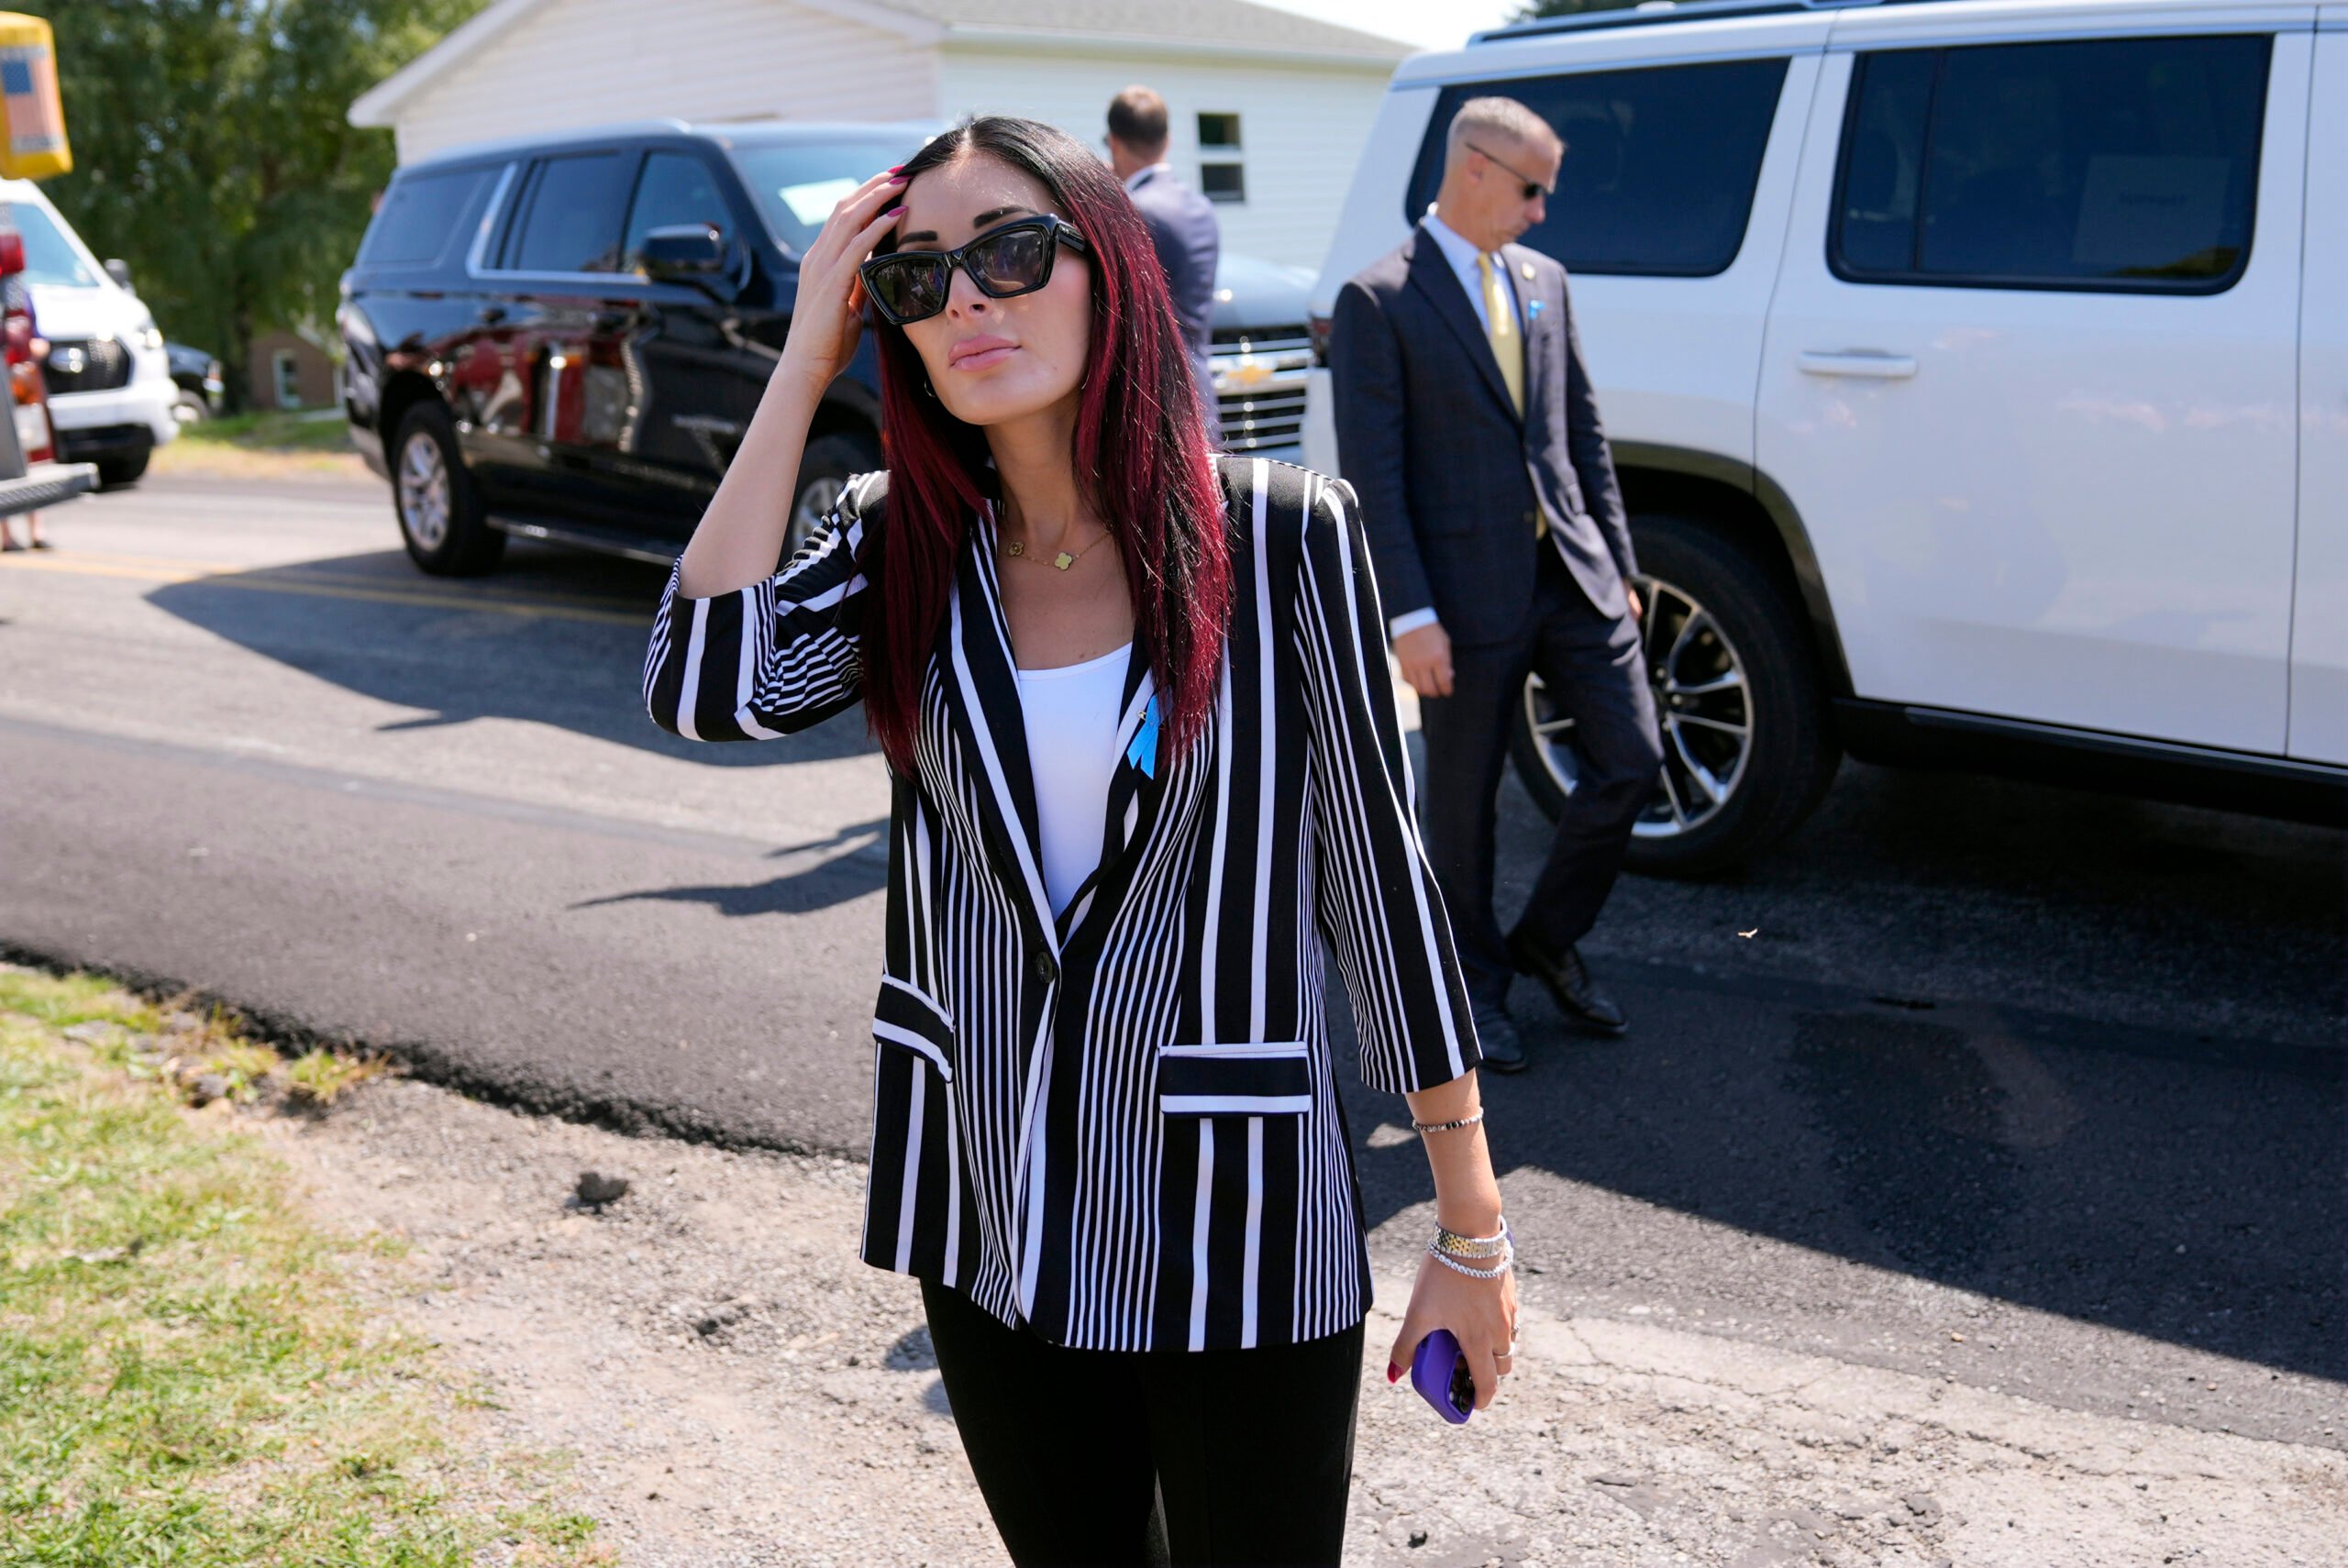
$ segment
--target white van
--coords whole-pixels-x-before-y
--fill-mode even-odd
[[[1790,830],[1821,797],[1839,758],[2043,775],[2079,785],[2340,820],[2348,787],[2348,5],[2331,0],[1923,0],[1920,3],[1664,3],[1508,28],[1400,66],[1368,143],[1313,299],[1318,338],[1341,283],[1402,239],[1439,181],[1445,126],[1466,97],[1505,93],[1544,115],[1569,145],[1554,200],[1525,241],[1562,259],[1637,542],[1667,768],[1631,853],[1647,869],[1705,870]],[[1560,808],[1577,774],[1570,726],[1534,683],[1526,693],[1516,760],[1535,798]],[[1308,390],[1306,461],[1326,469],[1335,458],[1325,369]]]
[[[146,305],[93,253],[31,181],[0,180],[0,224],[13,225],[23,236],[28,283],[39,331],[52,347],[44,375],[61,461],[95,463],[102,484],[130,484],[144,472],[153,448],[176,437],[179,428],[172,412],[177,395],[161,335]]]

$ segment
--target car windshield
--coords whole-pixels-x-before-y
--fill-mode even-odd
[[[795,253],[810,245],[836,204],[876,172],[906,160],[918,148],[919,142],[877,139],[736,145],[727,151],[753,194],[772,234]]]
[[[22,277],[26,282],[76,287],[95,287],[100,282],[43,208],[24,204],[0,204],[0,225],[12,225],[22,234],[26,263]]]

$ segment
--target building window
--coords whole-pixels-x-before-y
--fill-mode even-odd
[[[1243,203],[1246,199],[1243,170],[1239,163],[1202,163],[1202,190],[1213,202]]]
[[[1202,193],[1217,203],[1244,203],[1246,199],[1240,116],[1237,113],[1202,112],[1197,115],[1197,140],[1199,149]]]
[[[303,406],[300,392],[296,356],[292,350],[281,349],[273,352],[271,359],[272,380],[276,406],[282,409],[297,409]]]

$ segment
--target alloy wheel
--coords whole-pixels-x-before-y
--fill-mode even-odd
[[[1664,760],[1657,790],[1633,830],[1640,837],[1670,837],[1689,833],[1712,820],[1732,800],[1744,777],[1754,743],[1752,705],[1745,664],[1717,618],[1690,594],[1670,583],[1642,575],[1634,581],[1645,608],[1641,628],[1643,656],[1663,741]],[[1570,796],[1581,770],[1571,716],[1561,712],[1537,676],[1528,681],[1524,697],[1529,723],[1544,762],[1557,785]]]
[[[810,478],[801,486],[792,516],[785,546],[785,557],[794,554],[811,539],[825,517],[835,510],[845,489],[845,479],[826,474]]]
[[[398,476],[398,495],[401,524],[418,548],[428,553],[439,549],[449,536],[451,513],[449,470],[439,445],[430,433],[419,429],[410,436],[401,454]]]

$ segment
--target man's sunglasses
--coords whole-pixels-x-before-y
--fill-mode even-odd
[[[882,317],[899,327],[936,315],[946,308],[954,268],[962,268],[981,293],[991,299],[1007,299],[1042,290],[1050,280],[1058,247],[1063,244],[1080,254],[1089,254],[1089,245],[1076,228],[1056,215],[1016,219],[981,234],[956,250],[897,250],[876,256],[860,264],[859,272],[870,299]]]
[[[1482,155],[1490,161],[1523,182],[1522,195],[1523,200],[1530,201],[1537,197],[1548,197],[1556,195],[1554,184],[1545,184],[1531,178],[1485,149],[1469,141],[1465,143],[1468,149]]]

